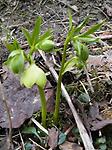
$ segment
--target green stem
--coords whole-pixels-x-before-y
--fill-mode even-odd
[[[64,43],[64,48],[62,58],[62,62],[59,74],[57,86],[56,93],[56,100],[55,105],[54,118],[54,122],[57,126],[59,118],[59,113],[60,101],[61,89],[62,75],[64,66],[66,59],[66,53],[67,45],[69,43],[66,43],[65,45]]]
[[[46,119],[47,111],[46,100],[45,96],[44,89],[38,86],[40,97],[41,101],[42,115],[42,124],[46,129]]]

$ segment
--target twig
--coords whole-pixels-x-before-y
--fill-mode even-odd
[[[91,80],[89,76],[89,74],[86,67],[84,67],[84,70],[86,74],[88,83],[89,83],[90,89],[93,94],[94,92],[94,90],[92,85]]]
[[[30,141],[37,146],[43,150],[47,150],[41,146],[34,141],[30,138],[29,139]]]
[[[22,144],[23,150],[25,150],[24,144],[25,145],[21,134],[19,130],[19,132],[20,137]]]
[[[13,147],[12,146],[12,124],[10,111],[5,97],[4,94],[3,87],[1,81],[0,82],[0,94],[4,104],[7,114],[9,122],[9,148]]]
[[[86,150],[95,150],[91,140],[81,120],[77,113],[77,112],[72,102],[70,97],[67,92],[63,84],[61,84],[62,93],[66,100],[72,112],[78,128],[79,130],[80,135],[82,139],[85,149]],[[56,81],[58,80],[58,76],[52,65],[48,62],[45,55],[40,50],[40,53],[44,60],[46,65],[49,69]]]
[[[35,125],[39,127],[42,131],[48,135],[48,131],[39,123],[33,118],[30,119],[34,122]]]

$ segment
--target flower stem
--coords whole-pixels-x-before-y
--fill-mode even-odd
[[[41,101],[41,103],[42,117],[42,124],[46,129],[46,119],[47,111],[46,100],[45,96],[44,89],[39,86],[38,87]]]
[[[65,44],[64,47],[62,58],[62,62],[59,74],[57,86],[56,93],[56,100],[55,105],[54,118],[54,124],[56,124],[57,126],[59,118],[59,113],[60,101],[61,89],[62,75],[65,62],[66,58],[66,54],[67,44]]]

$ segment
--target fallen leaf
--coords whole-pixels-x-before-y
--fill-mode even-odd
[[[56,148],[58,143],[58,139],[59,133],[56,129],[57,128],[52,128],[48,130],[49,135],[48,138],[48,144],[50,147],[52,149]]]
[[[112,118],[111,120],[107,119],[108,120],[96,121],[92,122],[92,124],[90,125],[92,125],[91,129],[92,131],[96,131],[101,129],[106,126],[112,124]]]
[[[41,106],[39,93],[36,85],[34,86],[32,87],[34,88],[29,89],[22,86],[20,84],[18,77],[14,75],[10,72],[7,71],[7,79],[3,81],[4,94],[8,104],[9,109],[11,113],[12,125],[13,128],[17,128],[21,126],[24,122],[27,119],[31,117],[33,113],[39,111]],[[7,113],[5,110],[4,105],[2,99],[2,97],[0,97],[0,126],[4,128],[8,128],[9,127],[9,123],[7,115]],[[51,87],[51,85],[48,81],[47,83],[46,88],[46,97],[48,101],[48,103],[50,103],[50,97],[53,101],[53,88],[49,89],[49,87]],[[49,109],[49,105],[50,106],[49,104],[48,109]]]
[[[79,145],[75,143],[72,143],[67,141],[58,147],[62,150],[83,150],[83,148]]]

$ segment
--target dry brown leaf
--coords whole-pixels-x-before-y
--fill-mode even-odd
[[[75,143],[72,143],[67,141],[58,147],[62,150],[83,150],[83,148],[79,145]]]
[[[7,72],[7,79],[3,81],[4,94],[6,98],[9,108],[11,112],[12,126],[13,128],[17,128],[21,126],[25,120],[31,117],[33,113],[39,111],[41,105],[40,102],[39,92],[38,91],[37,86],[35,86],[31,89],[27,89],[27,88],[21,86],[18,78],[10,72]],[[5,110],[4,105],[2,99],[2,97],[0,97],[0,126],[4,128],[8,128],[9,127],[9,123],[6,111]],[[50,103],[50,100],[53,100],[53,89],[49,89],[50,86],[51,88],[51,84],[48,82],[46,86],[46,88],[49,88],[46,91],[46,97],[48,101],[48,103]],[[49,105],[48,108],[49,110],[51,106]]]
[[[52,128],[48,130],[49,135],[48,138],[48,144],[50,147],[52,149],[56,148],[58,143],[58,139],[59,133],[56,129],[57,128]]]
[[[106,126],[112,124],[112,118],[111,120],[107,119],[108,120],[97,121],[93,122],[92,125],[91,129],[92,131],[96,131],[101,129]]]

